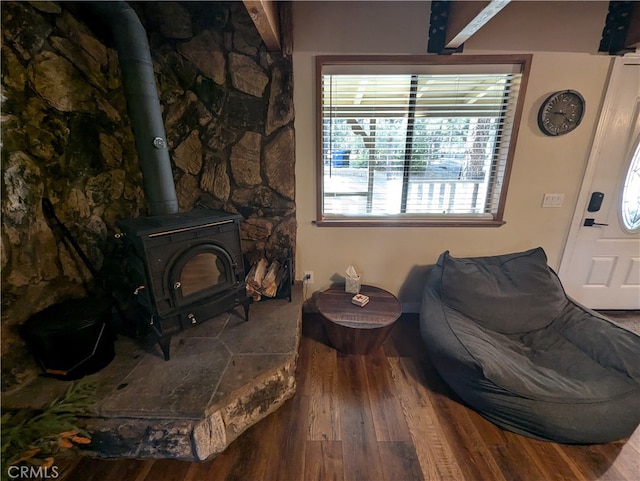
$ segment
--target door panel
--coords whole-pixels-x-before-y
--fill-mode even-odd
[[[624,226],[622,214],[622,193],[629,168],[640,139],[640,55],[632,54],[615,60],[602,112],[578,203],[558,273],[569,295],[589,307],[599,309],[640,309],[640,230],[630,231]],[[591,209],[595,197],[601,197],[600,209]],[[600,196],[593,193],[605,194]]]

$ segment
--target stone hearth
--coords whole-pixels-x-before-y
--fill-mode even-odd
[[[49,226],[40,207],[43,196],[52,200],[59,218],[64,222],[111,289],[120,287],[124,273],[113,237],[118,231],[117,221],[148,216],[143,177],[128,113],[119,61],[111,36],[82,2],[3,1],[0,11],[2,30],[2,185],[0,255],[2,282],[0,338],[2,356],[0,381],[3,393],[16,388],[36,373],[17,328],[37,312],[66,299],[87,295],[83,285],[91,280],[89,273]],[[130,2],[147,31],[180,212],[188,212],[197,207],[218,210],[241,215],[242,248],[247,268],[261,259],[296,258],[295,147],[292,56],[267,51],[243,2]]]
[[[295,392],[295,373],[301,325],[302,303],[301,286],[297,283],[292,290],[292,301],[277,299],[251,304],[249,321],[245,323],[242,309],[220,315],[173,337],[171,361],[165,361],[153,337],[143,342],[120,336],[116,343],[116,358],[103,370],[91,376],[99,384],[98,399],[85,423],[93,438],[89,453],[98,457],[144,458],[174,458],[190,460],[204,460],[221,452],[242,432],[275,410]],[[39,376],[17,391],[3,395],[2,404],[4,409],[21,407],[42,408],[67,390],[69,382]]]

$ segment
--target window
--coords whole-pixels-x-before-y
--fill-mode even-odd
[[[640,230],[640,144],[638,144],[627,172],[623,189],[621,206],[621,210],[624,227],[629,231],[635,231]]]
[[[530,56],[452,57],[317,57],[318,121],[318,225],[501,225],[509,176],[530,60]]]

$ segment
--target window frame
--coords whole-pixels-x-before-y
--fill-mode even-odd
[[[514,55],[475,55],[453,56],[419,55],[317,55],[315,60],[316,100],[316,225],[332,227],[338,226],[351,227],[359,226],[365,227],[498,227],[505,224],[504,213],[513,161],[524,105],[532,58],[532,54],[518,54]],[[324,185],[322,77],[323,67],[335,65],[436,65],[440,66],[473,65],[493,65],[506,64],[519,65],[522,76],[518,97],[514,111],[514,118],[511,133],[511,140],[508,147],[502,186],[497,209],[495,214],[487,214],[483,217],[462,216],[453,214],[440,217],[415,217],[388,215],[380,216],[328,218],[324,217],[323,208]]]

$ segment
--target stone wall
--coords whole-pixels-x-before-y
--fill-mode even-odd
[[[96,267],[105,272],[117,264],[117,245],[112,241],[117,219],[147,215],[147,210],[140,167],[126,109],[116,51],[101,24],[84,11],[80,2],[2,2],[2,225],[1,248],[2,284],[2,389],[9,388],[33,373],[33,365],[17,333],[17,326],[37,311],[65,299],[84,295],[92,277],[47,223],[40,204],[43,197],[51,198],[59,218],[66,224]],[[147,29],[167,135],[180,210],[205,207],[241,213],[243,249],[248,265],[260,258],[275,259],[294,254],[296,233],[292,72],[291,58],[267,52],[242,2],[131,2]]]

